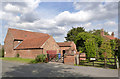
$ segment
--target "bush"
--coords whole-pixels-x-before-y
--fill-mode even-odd
[[[4,49],[2,49],[4,48],[0,49],[0,57],[4,57]]]
[[[4,57],[4,48],[2,48],[2,57]]]
[[[17,54],[16,56],[18,59],[19,55],[19,54]]]
[[[42,54],[38,55],[35,59],[36,62],[45,62],[46,58],[46,55]]]

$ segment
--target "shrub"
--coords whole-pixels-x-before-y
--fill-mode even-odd
[[[4,57],[4,48],[3,48],[1,49],[0,50],[0,57]]]
[[[2,57],[4,57],[4,48],[2,48]]]
[[[19,55],[19,54],[17,54],[16,56],[18,59]]]
[[[35,58],[36,63],[37,62],[45,62],[46,56],[45,54],[41,54],[39,55]]]

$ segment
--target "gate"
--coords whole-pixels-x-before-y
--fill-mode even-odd
[[[48,61],[55,62],[61,62],[62,61],[61,54],[59,52],[57,55],[57,50],[49,50],[48,49],[47,54]]]

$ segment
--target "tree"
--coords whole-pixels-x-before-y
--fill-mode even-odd
[[[78,34],[75,39],[75,42],[77,50],[80,51],[80,50],[84,52],[85,52],[85,44],[86,40],[92,37],[92,35],[90,33],[82,32]]]
[[[87,56],[88,57],[96,57],[97,47],[96,42],[95,44],[95,39],[94,38],[90,38],[86,40],[85,45]]]
[[[118,50],[117,54],[119,58],[120,56],[120,39],[115,39],[116,45],[115,49],[116,47]]]
[[[111,49],[113,57],[115,55],[115,51],[114,51],[116,47],[116,44],[115,40],[110,40]]]
[[[90,33],[84,32],[82,32],[78,34],[75,39],[75,43],[78,51],[81,50],[84,52],[85,52],[85,44],[86,40],[91,38],[95,39],[95,40],[97,47],[100,47],[102,43],[103,39],[102,37],[94,35]]]
[[[111,48],[110,41],[105,39],[104,39],[100,48],[102,53],[102,56],[105,52],[107,57],[112,57],[112,55],[111,51],[112,53]]]
[[[75,37],[79,34],[77,33],[84,32],[85,32],[85,29],[83,27],[79,27],[75,28],[72,27],[72,29],[68,31],[67,35],[68,36],[64,38],[68,41],[75,41]]]

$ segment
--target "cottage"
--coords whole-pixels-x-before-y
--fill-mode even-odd
[[[4,42],[4,56],[7,57],[16,57],[17,54],[19,54],[19,57],[24,58],[35,58],[37,55],[42,54],[46,54],[52,52],[50,51],[54,51],[54,53],[59,53],[60,48],[59,47],[59,46],[53,38],[53,37],[49,35],[44,33],[34,32],[27,31],[15,29],[9,28],[5,39]]]
[[[62,56],[66,53],[69,54],[73,54],[71,53],[75,54],[77,51],[75,43],[73,41],[70,41],[66,42],[57,42],[58,46],[59,44],[61,54]]]
[[[104,29],[101,29],[101,36],[108,40],[114,40],[118,38],[114,37],[114,32],[111,33],[111,35],[105,35],[104,33]]]

